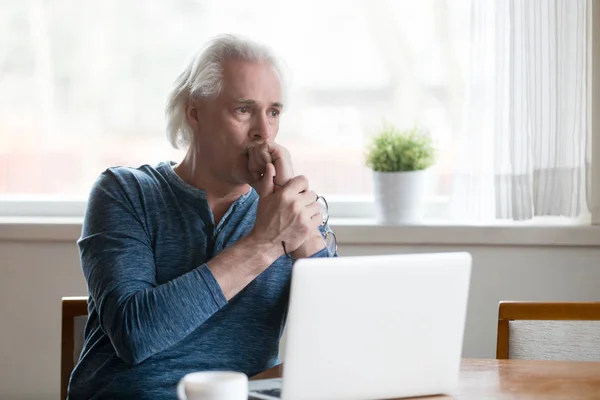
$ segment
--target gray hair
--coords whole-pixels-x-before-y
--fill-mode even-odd
[[[265,62],[270,64],[275,70],[283,87],[284,86],[283,65],[270,48],[263,44],[235,35],[228,34],[218,36],[210,40],[205,48],[195,56],[177,79],[169,95],[165,111],[167,123],[167,137],[172,146],[179,149],[186,149],[193,140],[193,132],[186,119],[186,106],[192,97],[208,99],[218,96],[223,86],[223,61],[233,59],[252,62]]]

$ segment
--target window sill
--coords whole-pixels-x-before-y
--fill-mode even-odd
[[[461,245],[484,246],[576,246],[587,247],[600,246],[600,226],[583,225],[519,224],[504,222],[481,224],[464,224],[441,222],[429,222],[417,225],[389,226],[381,225],[370,219],[344,219],[332,220],[331,225],[337,237],[343,238],[338,241],[343,244],[420,245]]]
[[[60,217],[0,217],[0,241],[31,241],[54,242],[70,242],[75,243],[81,234],[82,218]]]
[[[472,225],[465,225],[442,223],[425,223],[420,225],[394,226],[383,226],[370,219],[332,219],[330,224],[336,235],[340,245],[459,245],[482,246],[555,246],[600,247],[600,226],[578,225],[518,225],[507,223]],[[4,217],[0,219],[0,241],[22,241],[67,242],[75,243],[81,232],[82,218],[37,218]]]

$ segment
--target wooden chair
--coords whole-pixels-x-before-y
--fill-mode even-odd
[[[600,361],[600,302],[500,302],[498,314],[497,359],[524,359],[578,361]]]
[[[62,297],[62,329],[61,352],[61,399],[66,399],[68,386],[70,375],[76,363],[80,353],[83,340],[83,327],[88,314],[87,303],[87,297]]]

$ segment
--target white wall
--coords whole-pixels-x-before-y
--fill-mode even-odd
[[[77,248],[73,242],[0,241],[0,399],[55,399],[59,397],[60,357],[60,299],[64,296],[86,294],[85,284],[79,268]],[[447,246],[342,245],[339,252],[343,255],[383,254],[389,253],[468,250],[473,255],[474,263],[465,338],[464,357],[495,357],[497,303],[501,300],[600,300],[600,247],[473,246],[469,247]]]

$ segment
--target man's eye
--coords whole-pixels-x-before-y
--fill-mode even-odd
[[[281,111],[277,110],[273,109],[274,110],[270,110],[270,115],[271,117],[275,117],[279,116],[280,112]]]
[[[236,110],[241,113],[245,113],[249,112],[249,107],[241,107]]]

